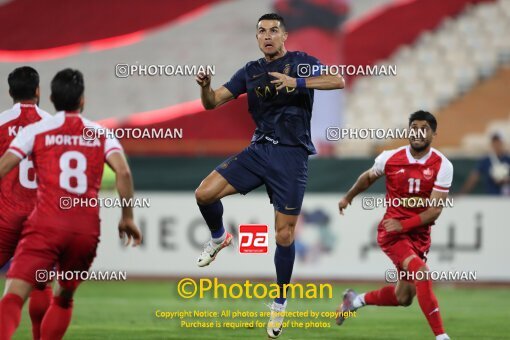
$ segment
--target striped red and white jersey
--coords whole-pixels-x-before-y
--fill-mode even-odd
[[[9,147],[9,151],[21,158],[31,155],[38,182],[36,207],[26,222],[36,226],[60,228],[79,233],[90,234],[99,234],[99,205],[87,205],[68,206],[62,207],[62,200],[71,200],[77,198],[87,201],[97,200],[99,190],[106,158],[114,152],[122,152],[122,147],[115,137],[99,133],[92,139],[84,138],[84,129],[103,129],[100,125],[90,121],[77,112],[62,112],[57,113],[52,117],[26,127],[18,134]]]
[[[433,148],[424,156],[419,159],[415,159],[411,154],[409,145],[396,149],[382,152],[375,160],[372,170],[376,176],[386,176],[386,202],[396,202],[400,199],[402,203],[411,198],[423,201],[430,197],[433,190],[443,192],[448,192],[452,182],[453,174],[453,165],[444,155],[437,150]],[[397,204],[393,203],[388,205],[384,219],[405,219],[417,215],[428,208],[421,205],[421,206],[408,207],[406,204]]]
[[[1,179],[0,184],[0,215],[3,216],[14,214],[18,216],[28,216],[35,206],[37,184],[32,162],[29,156],[23,160],[18,166]],[[0,113],[0,154],[4,154],[13,140],[24,127],[31,124],[51,117],[48,113],[42,110],[36,104],[26,104],[16,103],[12,108]]]

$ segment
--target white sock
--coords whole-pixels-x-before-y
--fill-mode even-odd
[[[365,306],[365,301],[364,296],[365,298],[365,293],[361,293],[363,294],[359,294],[353,301],[353,307],[357,309],[362,307]]]
[[[220,244],[225,240],[226,236],[226,231],[218,238],[212,238],[213,243],[218,244]]]
[[[436,335],[436,340],[448,340],[450,339],[448,335],[446,333],[442,333],[444,334],[441,334],[437,336]]]

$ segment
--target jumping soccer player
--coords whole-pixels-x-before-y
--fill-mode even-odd
[[[358,194],[366,190],[379,178],[386,174],[386,201],[391,202],[397,199],[405,200],[412,197],[419,200],[438,203],[427,207],[422,204],[419,208],[409,207],[402,205],[388,207],[385,215],[378,228],[378,244],[395,265],[399,273],[403,271],[413,274],[407,281],[404,276],[399,274],[400,279],[396,286],[387,286],[375,291],[357,295],[351,288],[344,293],[343,302],[336,311],[346,312],[354,311],[366,305],[389,306],[409,306],[416,294],[420,306],[437,340],[450,339],[444,330],[437,300],[432,290],[432,283],[426,274],[428,269],[425,263],[430,246],[430,232],[432,226],[442,212],[442,207],[447,198],[453,175],[453,166],[445,156],[430,146],[436,134],[437,123],[435,117],[429,112],[419,111],[412,114],[409,119],[409,128],[417,133],[409,138],[410,145],[381,153],[375,160],[374,166],[362,174],[351,189],[339,202],[339,209],[341,214]],[[345,319],[341,315],[337,320],[337,324],[341,325]],[[425,131],[425,137],[420,139],[418,131]]]
[[[35,207],[37,183],[34,175],[33,164],[30,158],[25,158],[17,168],[2,179],[0,183],[0,268],[4,266],[13,256],[21,234],[23,223]],[[8,76],[9,93],[14,102],[14,106],[0,114],[0,154],[4,154],[9,145],[21,129],[26,126],[51,116],[38,107],[40,93],[39,86],[39,73],[31,67],[25,66],[14,69]],[[32,323],[32,330],[33,338],[37,340],[40,336],[40,325],[44,315],[49,306],[51,299],[51,287],[45,284],[35,286],[30,296],[29,312]]]
[[[58,112],[54,116],[26,127],[18,134],[0,160],[0,177],[4,177],[25,158],[31,154],[38,182],[36,207],[24,224],[20,242],[15,252],[12,264],[7,274],[6,291],[0,303],[0,340],[10,339],[19,324],[22,305],[39,279],[35,273],[39,270],[51,271],[55,265],[60,272],[77,272],[88,271],[96,254],[100,231],[99,206],[70,206],[66,203],[65,211],[61,205],[62,199],[97,199],[105,160],[116,173],[117,189],[121,198],[130,199],[133,195],[133,185],[129,167],[122,153],[122,148],[117,140],[100,135],[94,140],[83,140],[83,128],[100,129],[99,125],[84,118],[80,114],[84,104],[84,86],[82,74],[77,70],[66,69],[57,73],[51,83],[51,99]],[[80,282],[78,277],[70,280],[58,279],[59,286],[41,323],[40,340],[57,340],[62,338],[71,320],[74,293]],[[135,246],[141,243],[141,234],[133,220],[132,207],[123,207],[119,228],[120,238],[127,237],[127,245],[133,238]]]
[[[340,89],[344,87],[344,80],[340,75],[308,74],[321,63],[317,59],[302,52],[288,52],[284,45],[287,35],[283,18],[276,14],[266,14],[258,19],[256,37],[264,57],[247,63],[227,83],[213,91],[211,87],[211,75],[199,74],[196,79],[201,88],[201,99],[205,109],[213,109],[247,92],[249,110],[257,127],[250,145],[240,153],[226,160],[204,179],[196,191],[196,201],[213,237],[206,245],[198,260],[198,267],[207,266],[214,260],[218,252],[231,243],[232,235],[225,231],[222,219],[223,207],[220,200],[226,196],[238,193],[245,194],[264,184],[275,210],[276,250],[274,259],[278,285],[290,284],[295,256],[294,230],[302,203],[307,181],[308,156],[316,151],[311,141],[310,124],[315,89],[326,90]],[[271,316],[267,329],[269,337],[275,338],[281,334],[283,322],[282,312],[287,308],[282,288],[281,294],[271,305]]]

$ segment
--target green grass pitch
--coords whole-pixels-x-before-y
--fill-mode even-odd
[[[64,339],[244,339],[267,339],[264,328],[255,328],[227,329],[223,328],[203,329],[181,328],[178,320],[157,319],[154,311],[204,310],[217,311],[230,309],[234,310],[263,312],[269,309],[263,304],[271,302],[252,299],[229,300],[208,298],[201,299],[195,298],[187,300],[179,297],[176,292],[176,281],[128,281],[126,282],[87,282],[81,285],[76,296],[72,323]],[[444,285],[436,285],[436,293],[439,300],[444,323],[447,331],[453,339],[510,339],[510,291],[509,287],[495,288],[485,288],[481,286],[462,288]],[[337,327],[332,319],[321,319],[331,324],[331,328],[286,328],[279,339],[357,339],[361,340],[386,339],[434,339],[416,300],[411,307],[366,307],[359,311],[357,318],[347,320],[343,326]],[[379,285],[355,284],[334,284],[334,300],[299,300],[289,301],[288,311],[293,311],[309,309],[315,311],[331,311],[335,309],[342,291],[349,286],[361,292],[379,287]],[[30,339],[30,324],[26,305],[23,312],[21,324],[14,339]],[[268,319],[259,319],[265,323]]]

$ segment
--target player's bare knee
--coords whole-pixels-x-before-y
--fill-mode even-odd
[[[409,263],[417,256],[415,255],[414,255],[407,257],[402,263],[402,267],[404,270],[408,270]]]
[[[413,301],[413,296],[409,294],[404,294],[406,295],[397,295],[397,300],[400,306],[402,306],[407,307],[411,305]]]
[[[17,295],[23,299],[25,302],[33,288],[32,284],[26,281],[18,279],[9,279],[6,281],[4,295],[7,294],[13,294]]]
[[[195,190],[195,194],[196,202],[200,205],[206,205],[214,203],[216,199],[215,200],[214,192],[206,186],[201,185]]]
[[[276,242],[280,245],[284,246],[288,246],[291,245],[294,240],[294,230],[293,226],[288,225],[290,226],[285,226],[277,229],[276,234]]]

